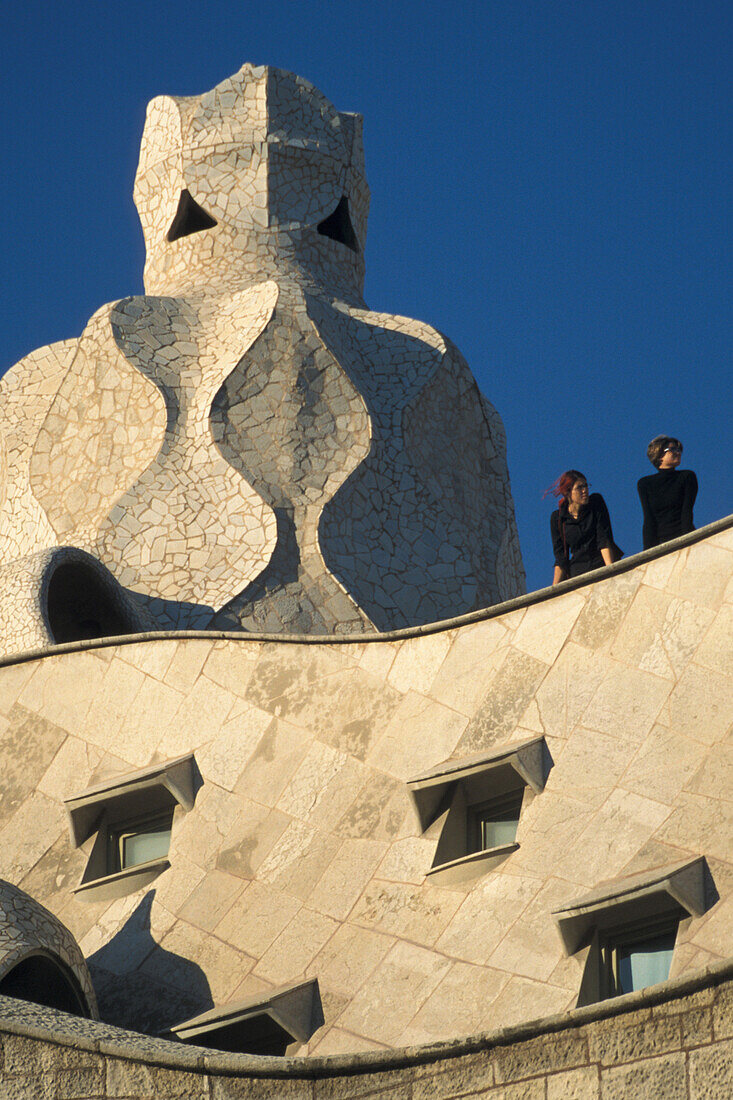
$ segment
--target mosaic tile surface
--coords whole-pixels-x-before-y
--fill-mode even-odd
[[[146,239],[145,294],[101,307],[79,337],[32,353],[0,380],[0,565],[22,573],[27,556],[73,546],[97,558],[140,610],[160,626],[327,633],[384,630],[433,621],[518,595],[524,586],[500,417],[479,392],[464,360],[447,340],[425,323],[367,310],[362,295],[369,192],[365,178],[361,116],[339,112],[309,83],[285,71],[247,66],[200,98],[157,97],[149,106],[134,193]],[[23,649],[32,630],[25,604],[11,604],[4,617],[18,626],[5,644]]]
[[[98,1017],[96,999],[89,972],[80,949],[71,933],[56,917],[21,889],[4,880],[0,880],[0,981],[8,975],[25,959],[39,953],[47,954],[58,960],[71,970],[78,982],[93,1019]]]

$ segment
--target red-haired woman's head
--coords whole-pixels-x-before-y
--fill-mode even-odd
[[[566,471],[551,485],[547,491],[559,499],[560,504],[569,502],[573,486],[579,481],[588,484],[584,474],[577,470],[571,469]]]

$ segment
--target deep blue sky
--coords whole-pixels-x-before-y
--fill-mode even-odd
[[[486,0],[481,4],[406,0],[355,2],[192,0],[27,0],[4,7],[0,51],[3,114],[3,292],[0,296],[0,373],[34,347],[80,333],[90,315],[104,302],[142,291],[143,247],[131,192],[146,104],[155,94],[200,94],[249,61],[292,69],[313,82],[339,109],[363,112],[368,175],[372,192],[365,293],[369,306],[430,321],[456,341],[507,426],[512,483],[530,589],[550,582],[547,486],[566,466],[578,467],[608,499],[618,543],[629,553],[641,547],[641,516],[634,483],[652,470],[645,457],[646,442],[661,431],[681,435],[685,444],[683,463],[699,473],[698,526],[733,511],[731,463],[731,202],[733,5],[727,0]]]

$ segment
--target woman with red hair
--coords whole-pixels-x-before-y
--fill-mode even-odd
[[[567,470],[557,480],[549,491],[558,498],[558,509],[551,514],[551,531],[555,560],[553,586],[564,580],[611,564],[623,555],[614,542],[609,513],[603,497],[597,493],[590,494],[587,480],[583,474],[576,470]]]

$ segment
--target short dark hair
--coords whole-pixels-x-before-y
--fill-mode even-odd
[[[659,469],[665,450],[671,445],[678,446],[681,453],[683,447],[679,439],[665,435],[660,435],[651,440],[647,448],[647,455],[650,461],[655,468]]]

